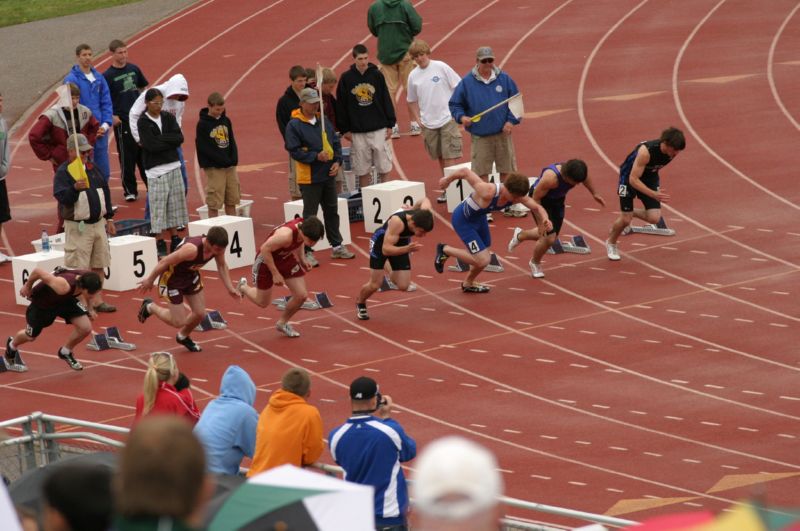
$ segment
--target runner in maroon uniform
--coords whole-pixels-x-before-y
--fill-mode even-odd
[[[280,318],[276,324],[276,329],[289,337],[296,337],[300,335],[289,323],[290,318],[300,309],[308,296],[304,278],[305,272],[311,270],[312,266],[306,259],[304,247],[313,247],[324,235],[324,227],[318,218],[311,216],[306,219],[298,218],[278,226],[270,233],[261,247],[253,267],[253,280],[256,287],[248,286],[245,276],[239,281],[238,288],[241,295],[263,308],[269,307],[271,299],[271,290],[273,285],[285,285],[289,288],[291,295]]]
[[[91,322],[96,316],[94,301],[94,297],[102,288],[102,282],[98,273],[81,270],[71,270],[60,268],[50,273],[35,267],[19,292],[21,296],[28,298],[31,302],[26,311],[26,327],[7,339],[4,362],[0,365],[0,373],[8,370],[19,372],[27,372],[27,367],[20,357],[18,347],[37,338],[44,328],[49,327],[58,316],[74,327],[67,341],[57,352],[58,357],[67,362],[73,370],[82,370],[82,366],[73,356],[72,349],[92,332]]]
[[[203,350],[188,336],[201,321],[206,313],[205,301],[200,269],[214,257],[220,278],[232,297],[238,298],[239,294],[230,280],[228,267],[225,260],[225,253],[228,243],[228,233],[223,227],[216,226],[210,228],[208,234],[204,236],[187,238],[170,254],[161,260],[153,270],[140,284],[139,292],[144,294],[153,287],[155,280],[159,278],[159,295],[170,302],[168,307],[162,307],[149,298],[143,300],[138,313],[138,320],[143,323],[150,315],[154,315],[164,322],[179,329],[175,340],[193,353]],[[184,304],[184,298],[192,311],[188,312]]]

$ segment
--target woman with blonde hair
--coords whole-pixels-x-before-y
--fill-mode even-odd
[[[178,370],[177,364],[171,352],[155,352],[151,354],[144,380],[143,393],[137,398],[135,422],[144,416],[155,414],[171,414],[186,418],[191,424],[195,424],[199,420],[200,414],[191,392],[189,379]]]

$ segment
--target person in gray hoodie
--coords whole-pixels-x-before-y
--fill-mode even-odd
[[[193,431],[201,442],[206,452],[208,472],[232,475],[238,475],[241,461],[244,456],[252,457],[255,449],[256,432],[259,416],[253,406],[256,393],[256,386],[246,371],[239,366],[231,365],[226,370],[220,383],[220,396],[208,404]]]

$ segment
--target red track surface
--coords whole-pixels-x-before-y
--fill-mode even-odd
[[[191,355],[173,343],[174,331],[152,319],[143,327],[134,318],[139,299],[133,292],[106,296],[123,311],[100,317],[97,327],[117,325],[139,348],[135,353],[77,351],[87,370],[73,373],[53,355],[67,330],[58,324],[23,352],[31,370],[24,375],[4,374],[0,386],[3,419],[37,410],[129,426],[148,351],[170,349],[179,354],[180,369],[193,377],[198,400],[211,399],[226,366],[235,362],[248,370],[260,388],[257,406],[260,410],[287,365],[302,365],[315,372],[313,396],[329,430],[348,415],[345,386],[358,374],[372,374],[400,406],[399,419],[420,444],[454,431],[478,440],[498,454],[510,496],[640,520],[651,514],[704,508],[717,511],[754,492],[765,492],[773,505],[797,505],[800,490],[797,290],[800,235],[797,225],[800,194],[788,157],[798,143],[800,19],[796,2],[686,1],[666,2],[622,0],[570,1],[421,1],[417,6],[425,21],[422,37],[435,46],[434,55],[466,73],[477,46],[488,42],[525,94],[528,116],[514,132],[520,169],[531,175],[550,162],[576,156],[585,159],[610,207],[598,211],[584,191],[571,194],[565,234],[582,233],[594,249],[590,256],[547,256],[545,280],[533,281],[526,270],[530,244],[507,256],[505,245],[515,223],[501,218],[494,225],[495,249],[506,267],[505,273],[482,275],[495,288],[486,296],[467,296],[458,290],[459,274],[436,275],[431,266],[435,241],[458,242],[441,207],[437,227],[414,258],[417,293],[375,294],[368,323],[355,320],[353,298],[367,274],[367,238],[360,223],[351,227],[358,259],[334,263],[322,255],[322,266],[307,277],[311,291],[327,290],[336,306],[330,310],[298,313],[299,340],[285,339],[272,329],[277,312],[231,301],[210,274],[206,278],[209,307],[221,309],[230,321],[230,330],[196,334],[205,351]],[[206,1],[131,40],[131,57],[155,83],[178,71],[186,75],[192,91],[183,127],[191,140],[198,110],[211,90],[225,92],[240,146],[242,190],[256,202],[252,212],[258,241],[280,220],[286,196],[285,155],[273,119],[274,103],[287,85],[286,71],[294,63],[349,66],[349,48],[366,37],[366,0],[312,2],[299,13],[294,2]],[[687,132],[687,150],[662,174],[673,200],[665,211],[676,237],[631,236],[621,240],[622,262],[610,263],[601,246],[616,210],[616,166],[638,140],[652,138],[670,124]],[[14,219],[4,231],[15,254],[29,253],[28,243],[53,222],[49,171],[22,142],[17,148],[10,180]],[[432,198],[437,169],[425,156],[419,138],[396,140],[396,176],[426,182]],[[12,303],[11,267],[2,268],[6,294],[0,320],[7,333],[24,326],[23,309]],[[122,217],[141,217],[142,203],[120,204]],[[192,209],[202,203],[196,178],[189,196]],[[185,144],[191,162],[193,142]]]

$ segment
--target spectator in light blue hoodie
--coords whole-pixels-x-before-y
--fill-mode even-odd
[[[220,396],[208,404],[194,430],[195,435],[199,438],[206,452],[208,472],[234,475],[238,474],[241,461],[244,456],[252,457],[254,452],[259,415],[253,406],[255,400],[256,386],[246,371],[238,366],[231,364],[223,375],[220,386]]]

